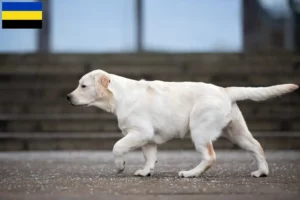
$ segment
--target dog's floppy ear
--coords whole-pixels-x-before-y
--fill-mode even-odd
[[[94,78],[96,86],[97,91],[98,93],[101,97],[104,96],[104,93],[110,91],[108,92],[113,92],[112,87],[111,80],[108,74],[97,74],[99,75],[95,75]]]
[[[105,88],[107,88],[108,90],[109,84],[111,81],[109,77],[110,76],[105,75],[101,75],[99,79],[98,78],[99,84],[100,84]]]

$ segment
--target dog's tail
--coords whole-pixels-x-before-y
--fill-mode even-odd
[[[225,88],[226,91],[230,98],[233,102],[238,101],[245,100],[249,99],[255,101],[262,101],[271,98],[280,96],[284,94],[292,92],[297,89],[298,89],[299,86],[294,84],[281,84],[283,85],[278,85],[267,87],[231,87]]]

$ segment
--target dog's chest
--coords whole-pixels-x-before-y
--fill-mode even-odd
[[[118,117],[118,126],[124,136],[125,135],[129,132],[131,131],[129,130],[138,130],[140,128],[142,129],[143,126],[141,124],[138,119],[133,118],[135,117],[128,116],[126,117]]]
[[[118,117],[118,126],[124,136],[125,135],[128,133],[128,127],[129,129],[128,125],[127,121],[129,121],[123,118],[119,119]]]

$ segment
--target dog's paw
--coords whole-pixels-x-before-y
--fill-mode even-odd
[[[117,173],[119,173],[123,172],[123,171],[125,167],[125,161],[122,159],[116,159],[115,162],[115,164],[117,168]]]
[[[252,171],[251,176],[256,178],[263,177],[267,177],[268,173],[263,171],[264,170],[258,170],[253,172]]]
[[[178,174],[179,177],[187,178],[191,178],[199,176],[198,175],[190,171],[180,171]]]
[[[144,176],[142,177],[148,176],[152,176],[153,172],[153,169],[140,169],[142,170],[138,170],[133,174],[136,176]]]

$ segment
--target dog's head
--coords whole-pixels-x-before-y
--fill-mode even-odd
[[[86,74],[79,80],[79,84],[78,86],[74,91],[67,95],[67,98],[72,105],[77,106],[97,106],[101,108],[106,110],[107,109],[102,106],[106,107],[110,105],[109,104],[112,98],[111,81],[110,75],[106,72],[101,70],[96,70]]]

